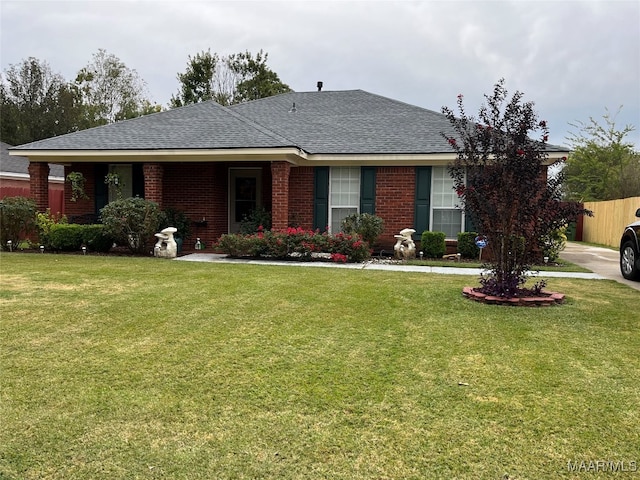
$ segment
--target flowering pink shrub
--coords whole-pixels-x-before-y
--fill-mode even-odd
[[[239,234],[230,234],[222,235],[215,247],[233,257],[259,257],[283,259],[292,258],[299,260],[312,260],[312,253],[329,253],[333,261],[346,262],[360,262],[369,258],[371,254],[370,246],[357,235],[346,235],[342,233],[334,235],[307,230],[300,228],[289,227],[284,231],[259,230],[257,233],[249,235]]]
[[[331,258],[332,261],[338,263],[346,263],[347,261],[347,256],[344,255],[340,253],[332,253],[330,258]]]

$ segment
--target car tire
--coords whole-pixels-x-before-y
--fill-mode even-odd
[[[623,244],[620,253],[620,269],[623,277],[629,280],[640,280],[640,272],[638,268],[638,258],[639,252],[635,250],[634,245],[632,241],[628,241]]]

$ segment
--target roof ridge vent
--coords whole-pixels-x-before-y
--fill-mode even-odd
[[[293,104],[291,108],[289,109],[289,113],[296,113],[297,111],[296,105],[294,101]]]

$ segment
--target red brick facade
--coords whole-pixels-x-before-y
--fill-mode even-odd
[[[144,193],[146,199],[157,203],[163,209],[163,165],[156,163],[146,163],[143,165],[144,185]]]
[[[239,164],[226,162],[212,163],[150,163],[143,166],[145,197],[158,203],[164,208],[174,208],[185,212],[191,222],[191,238],[186,239],[185,248],[189,249],[197,236],[209,246],[229,230],[229,168],[236,168]],[[262,205],[272,213],[272,229],[282,229],[292,225],[308,229],[313,229],[314,191],[314,168],[308,166],[298,167],[285,162],[262,163],[246,162],[241,167],[262,169]],[[415,167],[378,167],[376,174],[376,194],[375,213],[384,219],[385,229],[379,241],[379,248],[391,249],[395,241],[394,235],[404,228],[414,227]],[[72,171],[82,172],[86,180],[85,189],[90,198],[71,202],[71,191],[69,183],[65,184],[65,207],[67,216],[97,214],[94,193],[99,179],[95,179],[96,165],[87,163],[75,163],[65,168],[65,175]],[[32,188],[43,188],[38,180],[46,177],[47,164],[32,164]],[[45,204],[38,208],[46,208]]]
[[[292,167],[289,179],[289,226],[300,227],[309,230],[313,229],[313,208],[314,200],[313,193],[314,171],[313,167]]]
[[[272,181],[272,230],[285,230],[289,225],[289,190],[291,165],[287,162],[273,162],[271,165]]]
[[[90,215],[95,214],[95,200],[94,195],[96,188],[96,181],[94,173],[96,167],[92,164],[82,163],[76,163],[65,167],[64,173],[65,177],[71,172],[81,172],[85,179],[85,192],[88,198],[78,198],[75,202],[71,201],[72,195],[71,185],[65,181],[65,214],[70,218],[83,215]]]
[[[49,167],[48,163],[42,162],[29,162],[28,170],[30,177],[30,195],[35,200],[38,211],[44,212],[49,206],[49,185],[48,181],[49,171]]]
[[[391,248],[395,242],[394,235],[406,228],[414,228],[415,179],[415,167],[378,167],[376,177],[376,201],[375,214],[384,219],[385,229],[379,241],[383,248]]]

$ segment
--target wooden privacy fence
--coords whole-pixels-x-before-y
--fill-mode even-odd
[[[630,198],[598,202],[585,202],[584,207],[594,213],[593,217],[584,217],[582,241],[600,244],[618,248],[620,243],[620,238],[625,226],[639,219],[635,217],[635,212],[640,206],[640,197],[632,197]]]

